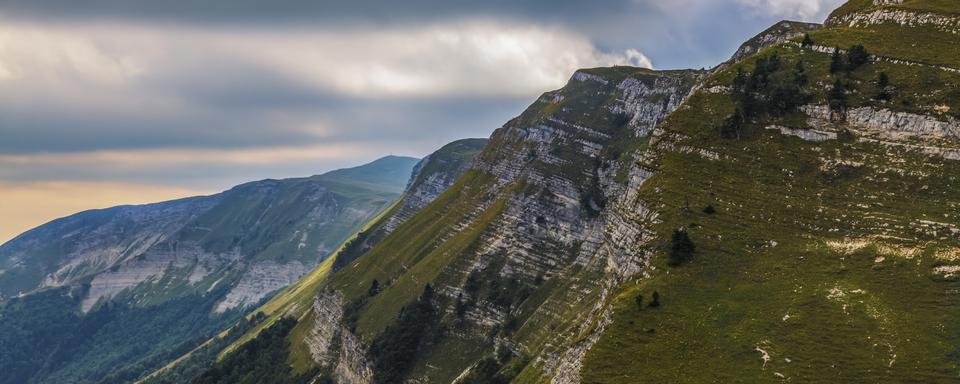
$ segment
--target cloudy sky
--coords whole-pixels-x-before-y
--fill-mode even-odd
[[[781,19],[820,21],[843,0],[402,0],[276,0],[165,0],[0,0],[0,242],[56,217],[84,209],[217,192],[243,181],[310,175],[392,154],[420,157],[454,138],[485,137],[543,92],[562,86],[576,68],[620,64],[659,68],[710,67],[727,58],[742,41]]]

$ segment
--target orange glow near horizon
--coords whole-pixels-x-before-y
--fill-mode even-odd
[[[103,182],[47,181],[43,182],[16,184],[0,183],[0,244],[5,242],[28,230],[60,217],[86,210],[126,204],[143,204],[191,196],[208,194],[216,192],[164,186],[143,184]]]

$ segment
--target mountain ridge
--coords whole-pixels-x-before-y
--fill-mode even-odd
[[[953,33],[903,22],[841,26],[829,23],[763,39],[754,52],[707,73],[692,73],[692,84],[669,91],[671,74],[617,67],[579,70],[564,89],[545,93],[524,112],[497,130],[471,170],[438,198],[329,279],[309,308],[290,313],[299,321],[289,335],[288,362],[298,375],[321,369],[317,377],[343,383],[429,382],[597,383],[738,381],[871,382],[950,382],[956,375],[956,315],[956,231],[955,217],[936,215],[956,207],[957,195],[948,186],[960,173],[952,153],[958,146],[951,130],[959,80],[948,69]],[[838,12],[861,7],[943,11],[944,2],[915,0],[887,2],[852,1]],[[939,50],[902,43],[930,39]],[[834,58],[822,47],[841,47]],[[895,191],[924,196],[922,202]],[[684,237],[692,246],[675,246]],[[809,33],[812,45],[798,39]]]

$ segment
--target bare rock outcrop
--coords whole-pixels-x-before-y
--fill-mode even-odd
[[[330,368],[333,374],[334,380],[339,384],[368,384],[372,382],[373,373],[370,362],[366,358],[366,346],[361,340],[342,324],[343,316],[343,296],[339,292],[331,291],[324,291],[316,296],[312,308],[314,319],[313,325],[305,341],[315,362],[322,366]]]

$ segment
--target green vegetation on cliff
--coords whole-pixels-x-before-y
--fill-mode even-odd
[[[697,258],[680,268],[669,268],[666,249],[654,258],[652,277],[621,286],[612,307],[611,323],[588,354],[582,371],[584,383],[685,382],[907,382],[946,383],[958,380],[960,333],[960,281],[948,272],[955,267],[960,241],[956,238],[958,189],[960,162],[909,145],[958,147],[957,137],[877,138],[847,125],[841,114],[829,129],[838,129],[836,139],[808,141],[765,127],[778,126],[809,131],[807,116],[800,113],[749,120],[753,134],[734,140],[717,137],[715,123],[734,110],[729,95],[700,92],[687,101],[693,108],[679,110],[666,121],[662,141],[673,147],[692,147],[721,155],[719,161],[663,149],[649,165],[656,173],[639,191],[650,206],[658,207],[661,222],[656,225],[658,237],[665,240],[676,227],[687,227],[697,248]],[[807,63],[814,103],[827,104],[833,83],[844,83],[848,110],[863,107],[884,108],[948,119],[959,106],[960,76],[948,70],[881,59],[847,71],[830,74],[830,54],[789,44],[768,50],[708,79],[707,86],[731,84],[738,67],[749,67],[766,54]],[[952,34],[888,23],[855,28],[829,27],[809,34],[816,45],[847,49],[862,44],[869,53],[928,64],[955,65],[957,38]],[[955,2],[907,1],[893,8],[957,13]],[[662,305],[656,310],[638,310],[634,297],[660,291]],[[896,90],[889,100],[876,100],[876,88],[882,73]],[[713,215],[683,208],[687,205],[716,207]],[[864,2],[851,2],[837,12],[851,12]]]

